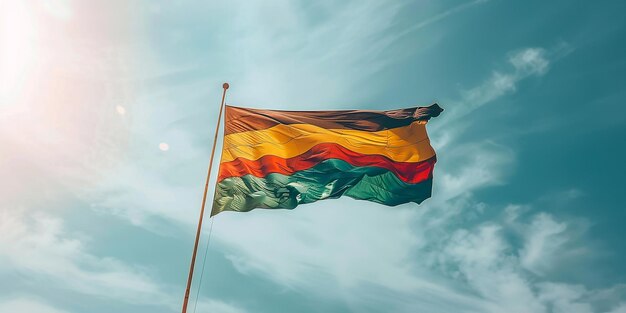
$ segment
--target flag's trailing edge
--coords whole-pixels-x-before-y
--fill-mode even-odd
[[[211,216],[224,211],[249,211],[256,208],[279,209],[293,209],[298,205],[329,198],[337,198],[344,195],[357,199],[367,200],[393,206],[409,202],[420,203],[431,196],[433,171],[436,157],[426,132],[426,123],[430,118],[438,116],[443,110],[436,103],[427,107],[418,107],[385,111],[346,110],[338,111],[290,111],[264,110],[226,106],[224,140],[221,160]]]

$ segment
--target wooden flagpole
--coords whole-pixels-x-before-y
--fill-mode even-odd
[[[185,294],[182,309],[182,313],[186,313],[191,287],[197,252],[201,231],[209,183],[216,146],[219,129],[225,101],[226,92],[229,87],[229,83],[223,83],[223,93],[219,113],[210,159],[201,207],[195,240],[191,261]]]

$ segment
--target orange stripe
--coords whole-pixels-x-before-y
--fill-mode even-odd
[[[222,162],[229,162],[239,158],[255,160],[267,155],[272,155],[286,159],[294,157],[306,152],[316,145],[323,143],[335,143],[355,152],[365,155],[381,155],[397,162],[417,162],[426,160],[434,156],[435,152],[430,145],[425,126],[425,122],[417,121],[407,126],[374,132],[340,129],[327,129],[308,124],[295,124],[289,125],[281,124],[264,130],[241,132],[224,136],[224,146],[222,156]]]
[[[308,169],[325,160],[332,159],[337,159],[342,160],[354,166],[365,167],[378,167],[386,169],[392,172],[402,181],[413,184],[432,177],[432,173],[436,159],[435,157],[419,162],[396,162],[382,155],[365,155],[350,150],[340,145],[331,143],[323,143],[315,146],[308,151],[295,157],[286,159],[271,155],[264,156],[255,161],[239,158],[229,162],[224,162],[220,164],[220,169],[218,178],[218,182],[229,177],[239,177],[247,175],[251,175],[262,178],[271,173],[277,173],[285,175],[291,175],[296,172]]]

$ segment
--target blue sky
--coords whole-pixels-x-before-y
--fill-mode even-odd
[[[626,237],[623,192],[626,126],[626,59],[624,1],[515,1],[493,0],[457,1],[201,1],[39,1],[0,2],[0,239],[0,312],[66,313],[93,312],[178,312],[181,304],[223,81],[231,84],[226,103],[241,106],[281,109],[390,109],[439,102],[446,112],[429,123],[429,134],[438,154],[433,197],[422,204],[388,207],[347,198],[323,201],[288,211],[256,210],[245,214],[221,213],[214,221],[201,287],[199,266],[191,297],[191,310],[216,313],[271,312],[577,312],[626,313]],[[202,265],[211,221],[206,221],[198,259]]]

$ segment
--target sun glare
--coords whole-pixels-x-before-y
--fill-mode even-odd
[[[15,102],[20,94],[24,92],[24,88],[27,84],[27,80],[32,78],[34,70],[36,66],[39,49],[37,39],[37,22],[32,13],[24,2],[20,1],[12,1],[3,4],[0,14],[2,24],[0,38],[0,104],[4,107]]]
[[[121,105],[132,101],[132,92],[121,92],[122,84],[119,80],[127,71],[128,61],[120,51],[118,39],[113,33],[112,26],[119,26],[131,33],[133,29],[103,16],[113,16],[121,7],[110,7],[69,0],[42,1],[0,1],[0,145],[11,146],[12,159],[21,160],[49,175],[68,181],[68,176],[81,181],[95,181],[94,177],[117,163],[116,159],[122,155],[128,141],[130,122],[118,117],[127,115],[127,108]],[[26,182],[35,179],[30,174],[10,166],[0,167],[2,175]],[[0,152],[0,165],[8,156]],[[24,187],[23,192],[27,193],[30,189]],[[0,189],[7,187],[0,183]]]

